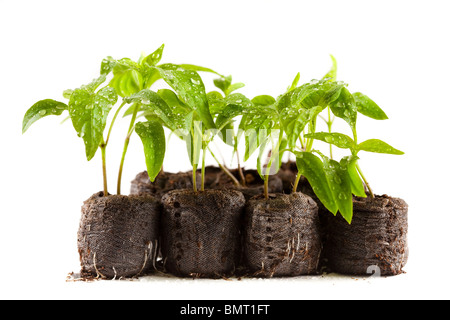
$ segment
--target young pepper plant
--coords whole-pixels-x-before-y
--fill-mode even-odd
[[[131,137],[134,131],[139,111],[152,112],[158,117],[162,117],[162,122],[168,124],[173,117],[171,114],[167,113],[166,106],[162,106],[159,98],[155,104],[154,100],[144,98],[148,95],[148,91],[155,82],[165,77],[160,71],[167,69],[171,64],[158,65],[162,58],[164,46],[163,45],[148,56],[141,56],[137,63],[128,58],[116,60],[110,57],[104,59],[102,66],[102,72],[113,72],[113,77],[108,86],[115,88],[119,95],[124,97],[124,102],[133,104],[124,114],[124,116],[131,115],[130,125],[125,139],[122,157],[119,170],[117,189],[117,193],[121,194],[121,184],[125,159]],[[217,73],[211,69],[189,64],[183,64],[178,67],[188,70]],[[144,128],[151,128],[155,129],[155,123],[151,124],[147,123],[148,127],[139,126],[140,138],[145,133],[149,133],[149,130],[144,130]],[[124,105],[124,103],[117,111],[114,117],[113,123]],[[149,171],[151,182],[154,178]],[[157,167],[153,167],[151,171],[157,171]],[[152,99],[156,95],[151,95]],[[158,128],[157,132],[162,132]],[[157,140],[161,141],[161,136]],[[174,124],[170,124],[172,128]]]
[[[343,149],[349,149],[352,156],[345,157],[339,162],[328,158],[318,151],[314,150],[322,158],[323,162],[311,152],[296,152],[298,169],[308,180],[319,199],[329,211],[336,215],[338,211],[350,224],[353,217],[353,195],[366,197],[366,192],[361,180],[363,180],[371,196],[375,197],[358,163],[360,151],[402,155],[403,152],[394,148],[381,140],[373,139],[358,143],[357,138],[356,126],[357,112],[379,120],[387,118],[383,111],[368,97],[360,93],[351,94],[344,86],[337,98],[329,103],[329,107],[335,116],[344,119],[351,127],[353,134],[353,138],[341,133],[319,132],[312,132],[304,136],[309,139],[319,140]]]
[[[217,128],[222,128],[220,131],[220,136],[225,143],[233,148],[234,154],[237,158],[238,171],[240,179],[240,182],[221,164],[210,150],[210,152],[224,172],[230,177],[237,186],[246,186],[246,182],[241,163],[239,153],[239,131],[236,135],[234,124],[235,118],[242,115],[245,110],[251,108],[252,102],[244,95],[240,93],[232,93],[235,91],[244,87],[245,83],[232,83],[232,76],[229,76],[214,80],[215,86],[223,92],[223,94],[217,91],[210,91],[207,95],[210,106],[210,112],[214,119]]]
[[[106,127],[107,119],[109,113],[117,101],[118,97],[114,89],[110,87],[104,87],[98,90],[99,86],[106,81],[106,75],[102,74],[101,76],[90,83],[74,90],[66,90],[63,95],[69,100],[67,104],[50,99],[42,100],[33,105],[25,114],[23,122],[23,134],[27,131],[33,123],[47,116],[52,115],[60,116],[64,111],[68,111],[74,128],[79,136],[84,140],[86,156],[88,161],[93,159],[100,147],[102,154],[103,182],[104,195],[107,196],[108,192],[106,168],[106,144],[103,134]]]
[[[190,160],[193,167],[193,185],[195,192],[197,189],[196,173],[198,166],[201,152],[203,151],[202,166],[202,176],[201,189],[204,190],[205,162],[204,160],[208,146],[214,136],[211,132],[215,132],[216,125],[210,112],[210,108],[203,81],[197,71],[216,72],[206,68],[190,65],[162,64],[164,65],[152,66],[151,69],[158,73],[158,77],[164,80],[173,90],[167,89],[162,89],[155,93],[148,89],[144,89],[126,99],[128,103],[140,102],[140,106],[139,111],[143,111],[142,115],[146,117],[150,122],[156,119],[179,137],[185,140]],[[142,126],[139,131],[142,133]]]

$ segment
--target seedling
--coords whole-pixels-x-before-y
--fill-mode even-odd
[[[234,149],[234,153],[237,159],[238,170],[241,181],[240,184],[234,177],[216,158],[214,154],[210,151],[214,158],[215,158],[219,165],[238,187],[241,183],[245,187],[246,183],[241,164],[239,152],[240,131],[236,134],[234,126],[235,118],[243,114],[243,112],[251,107],[252,103],[247,97],[240,93],[233,93],[233,92],[246,86],[242,83],[232,83],[232,76],[226,77],[214,80],[215,86],[221,90],[223,94],[217,91],[208,92],[208,99],[210,106],[210,110],[211,114],[215,120],[216,127],[220,128],[223,127],[220,133],[220,135],[223,141]]]
[[[86,156],[88,161],[92,160],[100,147],[102,154],[104,196],[108,195],[106,167],[106,148],[107,144],[104,139],[103,135],[106,125],[108,114],[117,101],[118,97],[114,89],[110,87],[104,87],[98,90],[99,86],[106,81],[106,75],[102,74],[101,76],[90,83],[74,90],[66,90],[63,96],[69,100],[67,104],[57,101],[49,99],[39,101],[30,108],[25,115],[23,122],[23,133],[25,133],[33,123],[47,116],[52,115],[60,116],[64,111],[68,111],[74,128],[79,136],[84,140]]]
[[[307,178],[317,196],[327,209],[336,215],[338,211],[350,224],[353,216],[353,195],[366,197],[366,192],[361,180],[363,180],[371,196],[375,197],[358,163],[358,155],[360,151],[364,151],[400,155],[404,153],[377,139],[371,139],[358,144],[356,125],[357,116],[358,112],[374,119],[381,120],[387,119],[386,115],[376,103],[362,93],[351,93],[343,83],[332,81],[327,77],[322,80],[313,84],[312,88],[332,86],[331,91],[325,90],[322,96],[327,98],[316,104],[320,106],[317,111],[321,112],[324,106],[337,117],[343,119],[350,125],[353,135],[353,139],[345,134],[331,132],[332,121],[330,115],[327,123],[330,132],[315,132],[315,123],[318,113],[310,119],[309,132],[302,137],[307,140],[305,149],[298,151],[292,151],[296,154],[299,173],[293,191],[297,190],[301,174]],[[347,149],[351,152],[351,156],[345,157],[339,162],[332,159],[332,150],[330,146],[330,158],[325,156],[319,151],[312,149],[313,140],[319,140],[342,149]],[[322,89],[315,89],[317,93]],[[313,153],[318,154],[322,159],[315,155]],[[303,99],[300,104],[307,100]],[[335,71],[336,62],[333,67]]]
[[[112,129],[120,112],[126,104],[132,105],[124,115],[131,114],[132,117],[125,141],[119,172],[117,194],[121,194],[121,181],[125,158],[132,133],[136,131],[143,143],[150,180],[154,181],[161,169],[163,163],[165,151],[165,137],[162,123],[176,132],[190,127],[189,115],[181,110],[186,107],[196,111],[198,116],[209,125],[214,124],[207,116],[209,112],[206,97],[204,105],[197,108],[199,101],[189,101],[187,105],[180,103],[179,108],[171,109],[164,99],[173,99],[170,90],[160,91],[161,95],[148,89],[158,80],[170,78],[174,68],[182,68],[196,74],[195,70],[216,73],[210,69],[189,64],[177,66],[169,64],[157,66],[162,57],[164,44],[154,52],[147,56],[142,56],[137,63],[128,58],[118,60],[108,57],[102,61],[100,69],[100,76],[88,84],[74,90],[67,90],[62,94],[69,101],[66,103],[50,99],[42,100],[33,105],[25,115],[23,122],[23,134],[36,121],[50,115],[60,116],[66,109],[78,135],[84,140],[87,160],[93,159],[98,149],[101,148],[102,156],[104,195],[109,195],[108,191],[106,167],[106,148],[110,140]],[[104,139],[104,133],[107,123],[108,115],[118,100],[119,96],[123,97],[123,101],[116,111],[110,125],[106,139]],[[137,116],[139,111],[143,111],[147,116],[147,121],[136,124]],[[99,89],[111,72],[113,76],[109,84]],[[196,81],[201,81],[200,76],[188,78],[194,85]],[[187,83],[175,80],[172,84],[178,85]]]

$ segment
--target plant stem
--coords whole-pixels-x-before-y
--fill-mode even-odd
[[[196,178],[198,165],[196,164],[194,164],[193,167],[193,175],[192,179],[193,183],[193,189],[196,194],[198,192],[197,185],[197,180]]]
[[[125,159],[128,148],[130,141],[131,136],[134,130],[134,126],[136,121],[137,115],[139,109],[139,105],[135,103],[135,107],[128,132],[125,140],[123,152],[121,161],[119,169],[118,181],[117,186],[117,194],[120,195],[121,193],[121,186],[123,171]]]
[[[305,147],[305,141],[304,143],[303,138],[300,134],[299,139],[301,146],[301,147],[304,151]]]
[[[112,129],[119,114],[121,110],[126,104],[127,103],[123,102],[116,112],[110,125],[109,131],[108,132],[107,139],[105,145],[106,146],[108,145],[112,130]]]
[[[102,155],[102,161],[103,177],[104,197],[106,197],[110,194],[108,192],[107,179],[106,160],[106,145],[102,138],[102,142],[100,146],[101,151]]]
[[[301,177],[302,176],[300,172],[298,172],[293,188],[293,193],[296,193],[298,188]],[[311,152],[313,144],[314,139],[311,138],[307,140],[306,145],[305,151],[307,152]],[[309,129],[309,133],[313,133],[315,132],[316,124],[314,120],[310,122]]]
[[[264,181],[264,196],[267,201],[269,198],[269,175],[266,175]]]
[[[375,197],[373,192],[367,180],[362,172],[362,171],[358,163],[357,162],[356,167],[357,169],[359,174],[363,180],[369,191],[371,198],[373,198]]]
[[[327,124],[329,133],[332,133],[332,129],[333,121],[331,119],[331,109],[328,105],[328,120]],[[333,159],[333,146],[330,142],[330,159]]]
[[[206,151],[206,147],[205,147],[203,148],[202,149],[202,162],[201,179],[201,191],[205,191],[205,176],[206,170],[205,165]]]
[[[236,153],[238,167],[239,175],[241,179],[242,186],[245,187],[246,187],[246,180],[241,166],[239,154],[238,148],[235,149]]]
[[[313,146],[314,140],[313,138],[309,138],[306,145],[306,152],[310,152],[311,151]],[[312,120],[309,125],[309,133],[315,133],[316,123],[316,121],[314,120]]]
[[[269,198],[269,185],[270,171],[273,164],[274,159],[278,157],[282,141],[283,134],[285,133],[281,129],[277,145],[275,152],[272,151],[268,164],[266,168],[266,174],[264,180],[264,195],[266,200],[270,199]]]
[[[296,193],[298,189],[299,184],[302,174],[301,176],[300,171],[297,175],[293,188],[293,193]]]
[[[210,149],[208,146],[208,150],[211,154],[219,166],[230,179],[232,179],[233,183],[237,186],[241,186],[240,182],[239,182],[229,170],[223,166],[214,154]]]

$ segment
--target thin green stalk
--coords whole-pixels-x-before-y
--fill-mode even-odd
[[[112,130],[112,129],[119,114],[121,110],[126,104],[124,101],[117,110],[110,125],[109,131],[108,132],[107,139],[105,143],[105,146],[107,146],[109,142]]]
[[[197,170],[198,166],[199,165],[195,164],[193,166],[193,178],[192,176],[193,184],[193,189],[196,194],[198,192],[197,185],[197,179],[196,174],[197,176]]]
[[[237,147],[236,150],[235,149],[237,159],[238,169],[239,175],[241,179],[241,182],[243,187],[246,187],[246,180],[241,166],[239,152]]]
[[[293,188],[293,193],[296,193],[298,189],[299,184],[301,177],[302,176],[300,172],[298,172]]]
[[[241,186],[240,182],[236,179],[232,173],[224,166],[222,165],[215,155],[208,146],[208,150],[211,154],[219,166],[225,173],[231,180],[232,178],[233,183],[237,186]]]
[[[299,171],[298,173],[293,187],[293,193],[296,193],[298,189],[299,183],[302,175]],[[307,139],[306,146],[307,147],[303,149],[307,152],[311,152],[313,144],[314,139],[310,138],[311,139]],[[316,125],[314,120],[310,122],[309,129],[309,133],[314,133]]]
[[[283,130],[281,130],[280,133],[277,146],[276,148],[276,152],[272,152],[268,164],[266,168],[266,174],[264,178],[264,195],[266,200],[270,199],[269,198],[269,185],[270,171],[273,164],[274,159],[279,155],[279,153],[282,141],[283,134]]]
[[[331,109],[328,105],[328,120],[327,124],[329,133],[332,133],[332,129],[333,121],[331,119]],[[333,146],[330,142],[329,147],[330,145],[330,159],[333,159]]]
[[[358,163],[356,165],[357,170],[359,174],[363,180],[369,191],[371,198],[373,198],[375,197],[373,192],[367,180],[362,172],[362,171]]]
[[[302,150],[306,149],[305,148],[305,141],[304,143],[303,138],[300,134],[299,139],[301,146]]]
[[[201,191],[205,191],[205,176],[206,170],[205,165],[206,151],[206,147],[205,147],[203,148],[202,149],[202,162],[201,179]]]
[[[100,147],[102,155],[102,161],[103,177],[104,195],[104,197],[107,197],[109,195],[108,190],[107,176],[106,163],[106,145],[103,140],[100,146]]]
[[[123,152],[121,161],[119,169],[118,181],[117,186],[117,194],[120,195],[121,193],[121,187],[123,171],[125,159],[128,148],[130,141],[131,136],[134,130],[134,126],[137,118],[137,114],[139,109],[139,105],[137,104],[136,103],[135,107],[130,124],[130,126],[125,140]]]
[[[307,152],[309,152],[311,151],[313,146],[314,140],[315,139],[311,138],[307,140],[306,149]],[[309,133],[314,133],[315,131],[316,125],[316,121],[314,120],[312,120],[309,125]]]

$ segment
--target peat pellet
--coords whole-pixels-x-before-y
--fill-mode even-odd
[[[244,238],[244,263],[250,274],[261,277],[295,276],[317,274],[317,269],[322,248],[319,233],[318,205],[309,197],[301,193],[294,193],[290,195],[279,194],[273,195],[269,200],[261,199],[253,199],[248,202],[245,215]]]
[[[146,274],[154,268],[158,251],[159,229],[161,206],[160,202],[151,196],[123,196],[111,195],[104,198],[102,192],[92,196],[91,198],[84,202],[78,236],[78,248],[81,265],[81,275],[86,278],[98,277],[109,279],[115,279],[133,277]]]
[[[154,196],[160,198],[166,193],[173,190],[188,189],[193,189],[192,172],[180,172],[178,173],[162,172],[158,175],[153,183],[150,180],[147,171],[145,171],[138,174],[135,179],[131,183],[130,195],[142,195],[149,194]],[[201,175],[198,172],[197,177],[197,181],[200,188]]]
[[[328,239],[324,254],[327,260],[327,267],[332,272],[350,275],[369,275],[377,273],[383,276],[391,276],[403,273],[402,269],[406,265],[409,253],[407,241],[408,223],[408,206],[404,200],[385,195],[381,196],[362,198],[354,197],[354,216],[350,225],[340,216],[328,220]]]
[[[208,190],[196,193],[190,190],[174,190],[165,195],[162,199],[163,207],[161,238],[161,251],[165,270],[174,275],[184,277],[197,277],[216,278],[232,275],[239,261],[241,249],[241,232],[240,228],[242,215],[245,204],[245,199],[241,192],[233,190]]]

